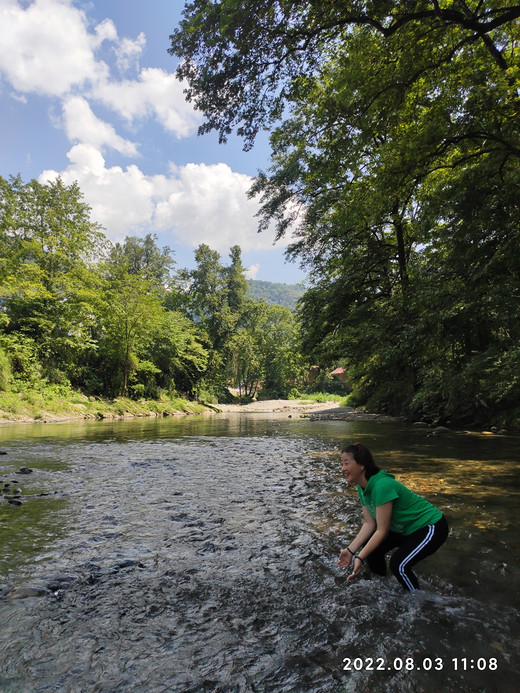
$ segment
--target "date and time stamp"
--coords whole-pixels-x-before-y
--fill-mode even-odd
[[[407,657],[396,657],[387,659],[383,657],[365,657],[343,658],[342,670],[346,672],[365,671],[439,671],[452,671],[456,672],[473,671],[499,671],[499,663],[497,657],[481,657],[477,658],[459,657],[446,658],[440,657],[425,657],[419,658],[405,656]]]

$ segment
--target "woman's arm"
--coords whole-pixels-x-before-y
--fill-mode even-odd
[[[376,508],[375,532],[371,536],[366,544],[359,553],[357,558],[361,559],[354,562],[354,568],[352,574],[347,578],[350,580],[361,572],[363,560],[379,546],[386,537],[389,531],[393,505],[393,501],[389,501]]]
[[[353,558],[353,554],[368,541],[376,529],[376,521],[370,514],[365,506],[363,506],[363,524],[358,532],[356,536],[350,544],[348,548],[343,549],[340,554],[338,561],[338,567],[347,568],[351,563]]]

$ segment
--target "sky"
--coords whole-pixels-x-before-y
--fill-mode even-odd
[[[0,0],[0,176],[20,175],[25,182],[35,178],[44,184],[59,177],[68,185],[77,182],[91,211],[91,219],[101,224],[108,238],[114,242],[133,236],[157,235],[159,245],[172,248],[178,268],[194,267],[194,250],[203,242],[221,254],[223,264],[229,264],[229,247],[240,244],[247,278],[291,284],[305,280],[303,270],[283,257],[287,239],[275,243],[273,231],[257,233],[259,200],[249,200],[246,194],[257,171],[269,168],[268,133],[261,134],[253,150],[245,153],[242,141],[233,135],[227,145],[219,144],[217,134],[196,135],[203,116],[184,100],[184,85],[174,77],[178,60],[168,54],[169,37],[181,18],[184,0]]]

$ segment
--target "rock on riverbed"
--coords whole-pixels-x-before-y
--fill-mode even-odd
[[[406,420],[402,417],[398,417],[380,414],[370,413],[349,407],[338,407],[325,409],[316,412],[312,412],[308,415],[311,420],[330,420],[353,421],[358,421],[380,423],[394,423]]]

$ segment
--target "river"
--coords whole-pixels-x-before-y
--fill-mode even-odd
[[[7,693],[50,691],[69,692],[362,693],[517,692],[520,678],[519,526],[520,456],[519,437],[448,433],[438,438],[410,425],[317,421],[281,414],[237,414],[65,424],[1,425],[0,483],[5,495],[17,495],[22,505],[0,504],[0,617],[2,625],[0,691]],[[361,517],[355,490],[347,487],[339,468],[339,448],[347,442],[364,442],[382,466],[443,509],[452,529],[446,545],[416,568],[424,590],[413,595],[405,593],[394,578],[371,578],[367,574],[347,584],[336,562],[339,551],[355,533]],[[19,474],[24,466],[33,473]]]

